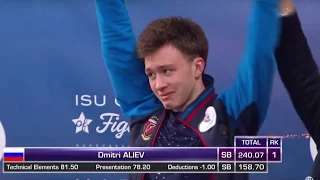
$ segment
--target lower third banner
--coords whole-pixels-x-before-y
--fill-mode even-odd
[[[267,162],[257,162],[251,163],[241,162],[243,163],[235,162],[214,162],[210,163],[186,162],[159,163],[135,162],[127,163],[113,162],[103,163],[98,162],[92,163],[67,162],[55,163],[45,162],[37,163],[39,162],[28,163],[17,162],[15,163],[4,163],[3,170],[4,173],[73,173],[117,173],[119,172],[128,173],[182,173],[180,172],[187,173],[237,173],[237,172],[241,173],[245,172],[252,173],[268,173],[268,166]]]

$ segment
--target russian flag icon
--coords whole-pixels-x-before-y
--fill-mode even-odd
[[[24,148],[4,148],[3,150],[4,154],[3,158],[4,162],[20,162],[24,161]]]

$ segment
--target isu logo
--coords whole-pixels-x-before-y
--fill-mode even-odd
[[[146,140],[150,140],[151,136],[152,133],[156,125],[158,119],[156,118],[158,117],[152,116],[144,126],[143,133],[141,135],[143,140],[148,141]]]

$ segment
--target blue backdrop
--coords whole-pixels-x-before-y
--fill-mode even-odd
[[[42,146],[46,147],[61,146],[65,147],[76,146],[86,147],[127,146],[128,134],[128,123],[115,102],[101,54],[99,34],[93,0],[71,1],[54,1],[32,0],[26,1],[8,0],[0,2],[0,123],[0,148],[4,146]],[[151,1],[135,0],[127,3],[134,27],[137,34],[153,19],[170,15],[178,15],[190,17],[199,22],[206,32],[210,41],[210,52],[208,72],[216,78],[216,87],[218,91],[230,86],[234,77],[243,50],[246,28],[246,21],[249,11],[250,0],[231,0],[227,1],[217,0],[183,0],[155,0]],[[310,140],[303,125],[298,118],[289,101],[288,96],[277,76],[275,83],[271,104],[266,121],[261,130],[260,135],[268,135],[272,134],[284,136],[283,163],[270,165],[269,174],[258,174],[250,176],[252,180],[300,180],[305,178],[310,172],[313,160],[311,155]],[[298,1],[297,5],[305,31],[316,59],[320,60],[320,51],[314,48],[320,45],[320,26],[314,22],[320,22],[319,12],[320,3],[313,0],[307,1]],[[1,174],[0,179],[11,180],[76,180],[112,180],[127,179],[125,174]],[[76,124],[78,118],[86,118],[87,131],[77,131]]]

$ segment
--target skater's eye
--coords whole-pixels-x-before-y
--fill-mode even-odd
[[[150,78],[155,77],[155,73],[147,73],[147,76]]]
[[[172,71],[171,69],[163,69],[163,73],[166,75],[170,75]]]

